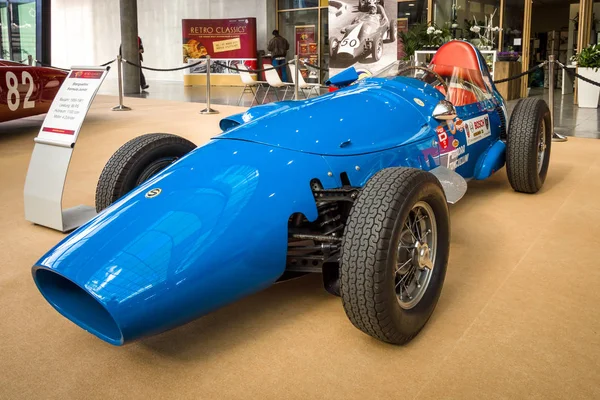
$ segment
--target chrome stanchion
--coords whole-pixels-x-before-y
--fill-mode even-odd
[[[127,111],[131,110],[131,108],[123,105],[123,93],[122,70],[122,57],[121,55],[117,55],[117,65],[118,81],[119,101],[119,105],[112,108],[113,111]]]
[[[549,77],[549,103],[550,115],[552,134],[552,140],[556,142],[564,142],[568,140],[566,136],[561,135],[555,132],[554,127],[554,94],[555,86],[554,82],[555,76],[555,69],[556,61],[554,55],[549,55],[549,63],[548,67]]]
[[[27,58],[29,67],[30,66],[34,65],[33,64],[33,57],[32,55],[28,55]]]
[[[210,74],[211,76],[210,70],[211,64],[209,55],[207,55],[206,58],[206,64],[207,68],[206,73],[206,108],[200,111],[200,114],[215,114],[219,113],[218,111],[211,108],[211,89]]]
[[[295,69],[294,90],[294,100],[299,100],[299,83],[298,85],[299,79],[299,59],[298,55],[295,55],[294,58]]]

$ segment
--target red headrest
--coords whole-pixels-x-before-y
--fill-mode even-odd
[[[431,63],[431,64],[452,66],[475,70],[480,70],[479,62],[477,54],[471,44],[463,41],[453,40],[441,46],[433,57]]]
[[[460,74],[460,78],[467,80],[482,88],[485,88],[481,73],[478,56],[471,44],[463,41],[453,40],[441,46],[433,57],[429,67],[442,76],[449,77],[456,73]],[[455,69],[455,66],[462,69]]]

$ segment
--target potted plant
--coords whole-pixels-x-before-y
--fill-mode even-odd
[[[421,50],[427,42],[427,35],[426,30],[428,25],[424,23],[420,23],[413,26],[406,32],[398,32],[399,39],[401,40],[404,46],[404,55],[403,59],[409,60],[411,56],[414,56],[415,51]]]
[[[578,74],[596,82],[600,82],[600,44],[592,45],[585,48],[575,56],[577,65]],[[578,106],[582,108],[597,108],[600,95],[600,87],[591,84],[580,79],[577,81]]]

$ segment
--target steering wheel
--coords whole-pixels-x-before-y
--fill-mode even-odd
[[[448,86],[445,81],[443,77],[436,72],[428,68],[419,66],[407,66],[397,72],[396,76],[400,76],[400,74],[406,71],[411,70],[421,70],[430,73],[436,77],[436,78],[440,83],[444,89],[445,93],[448,93]]]

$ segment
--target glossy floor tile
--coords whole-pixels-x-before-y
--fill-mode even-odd
[[[600,398],[599,286],[598,249],[600,242],[600,180],[600,141],[572,138],[566,143],[553,143],[549,173],[542,191],[532,196],[513,192],[503,169],[486,181],[471,181],[465,198],[450,207],[452,235],[450,257],[444,287],[434,314],[422,332],[406,346],[391,346],[374,340],[355,329],[345,315],[340,299],[324,292],[321,276],[315,274],[278,284],[177,329],[118,348],[101,341],[59,315],[40,295],[31,278],[30,265],[66,235],[26,222],[23,213],[23,183],[42,116],[3,124],[0,139],[0,180],[2,184],[0,214],[0,399],[333,399],[589,399]],[[135,136],[149,132],[172,132],[201,145],[219,132],[218,119],[245,109],[218,104],[221,115],[199,115],[200,103],[128,98],[129,112],[110,112],[117,99],[113,96],[97,96],[83,126],[69,169],[63,205],[93,204],[96,182],[104,165],[116,149]]]

